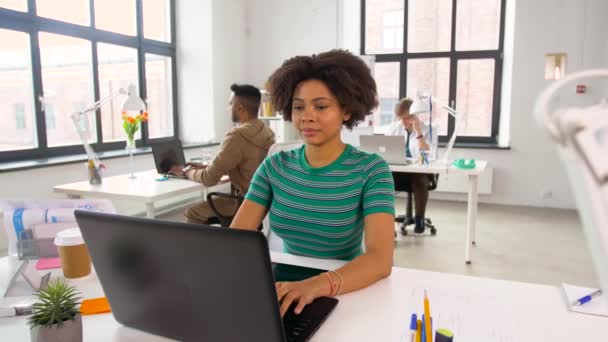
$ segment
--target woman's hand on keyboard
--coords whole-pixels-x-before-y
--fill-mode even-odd
[[[277,282],[275,285],[278,298],[280,305],[280,313],[282,318],[292,304],[296,305],[294,311],[295,314],[300,314],[305,306],[311,303],[318,297],[330,295],[330,285],[323,275],[320,275],[300,281],[292,282]]]

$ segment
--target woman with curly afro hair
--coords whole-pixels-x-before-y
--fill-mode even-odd
[[[310,56],[299,56],[286,60],[269,78],[268,85],[274,107],[280,111],[286,121],[291,121],[305,143],[299,148],[268,156],[255,173],[245,199],[230,227],[254,230],[260,225],[265,215],[269,213],[270,229],[283,239],[284,249],[287,253],[312,257],[349,260],[343,267],[301,281],[276,283],[282,316],[293,302],[296,314],[300,313],[305,305],[322,296],[334,296],[364,288],[390,275],[392,266],[394,230],[394,190],[393,179],[387,163],[377,155],[363,152],[343,142],[340,134],[342,127],[352,128],[378,105],[376,84],[366,64],[359,58],[346,51],[334,50]]]

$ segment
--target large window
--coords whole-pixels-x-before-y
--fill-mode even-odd
[[[173,139],[177,136],[176,97],[175,81],[174,0],[0,0],[0,114],[0,162],[81,153],[85,152],[70,115],[92,106],[96,102],[113,96],[120,89],[133,85],[148,105],[149,123],[143,124],[136,143],[143,147],[158,139]],[[79,123],[96,152],[124,148],[126,136],[122,128],[121,104],[126,97],[118,96],[108,101],[96,112],[90,113]]]
[[[408,96],[414,99],[419,92],[433,95],[438,101],[456,108],[461,114],[458,132],[458,142],[496,143],[498,133],[503,49],[505,0],[362,0],[362,54],[375,56],[375,76],[378,87],[380,105],[373,117],[373,125],[378,127],[387,125],[387,116],[392,115],[390,121],[394,121],[394,105],[400,98]],[[440,140],[445,141],[455,128],[454,119],[438,106],[434,106],[431,116],[433,123],[439,125]]]

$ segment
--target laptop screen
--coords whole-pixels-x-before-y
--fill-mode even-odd
[[[167,174],[171,168],[176,165],[183,166],[185,163],[185,159],[183,149],[180,142],[178,140],[174,141],[155,143],[151,145],[155,164],[158,174]]]

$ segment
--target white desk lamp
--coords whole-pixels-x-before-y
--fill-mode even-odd
[[[581,108],[574,107],[556,110],[550,107],[554,95],[565,86],[578,82],[582,79],[595,78],[608,78],[608,69],[594,69],[570,74],[554,82],[541,93],[537,100],[535,108],[535,114],[538,124],[547,131],[555,144],[559,155],[567,172],[570,183],[582,221],[585,234],[603,293],[600,298],[594,299],[595,303],[588,303],[598,308],[595,314],[608,316],[608,158],[606,152],[608,148],[608,105],[604,102],[598,105]]]
[[[95,176],[90,176],[90,184],[101,184],[101,178],[99,169],[101,165],[100,161],[88,142],[86,133],[89,130],[82,127],[81,123],[85,116],[91,113],[95,113],[100,107],[115,98],[121,95],[126,95],[127,97],[122,106],[122,112],[138,112],[146,110],[146,105],[142,99],[137,94],[136,87],[132,84],[128,86],[128,90],[121,88],[104,98],[94,103],[90,106],[78,112],[73,113],[71,117],[77,132],[82,142],[89,161],[89,168],[94,170]],[[133,173],[133,160],[132,153],[130,153],[130,161],[131,177],[134,178]]]
[[[459,118],[460,114],[453,108],[449,106],[441,104],[439,100],[426,93],[418,93],[416,98],[410,108],[410,114],[415,115],[426,113],[432,113],[432,107],[433,103],[439,103],[442,109],[446,110],[455,120],[455,127],[446,149],[440,158],[437,159],[437,163],[444,165],[448,165],[449,161],[448,159],[454,145],[456,139],[460,121]],[[432,116],[429,124],[431,143],[433,138],[432,123]]]

